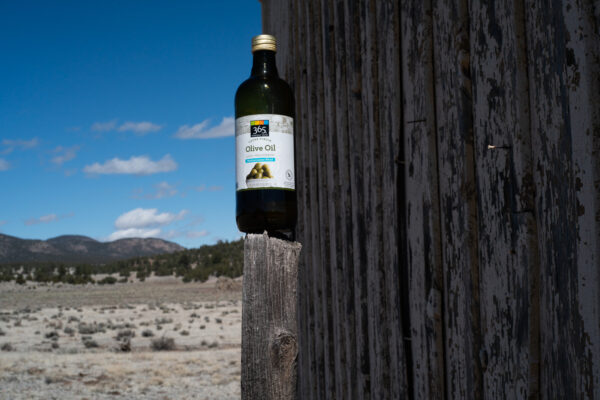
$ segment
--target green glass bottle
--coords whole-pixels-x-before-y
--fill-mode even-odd
[[[260,35],[252,38],[253,64],[250,77],[239,86],[235,97],[236,135],[236,219],[239,230],[248,233],[261,233],[266,230],[270,235],[292,239],[297,217],[295,183],[294,154],[294,98],[291,89],[287,83],[279,78],[275,62],[276,42],[272,35]]]

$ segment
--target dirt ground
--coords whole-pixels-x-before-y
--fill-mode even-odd
[[[0,399],[238,399],[240,395],[241,297],[240,282],[217,283],[214,279],[206,283],[183,283],[173,278],[155,278],[142,282],[108,285],[41,285],[32,283],[22,286],[11,283],[0,283]]]

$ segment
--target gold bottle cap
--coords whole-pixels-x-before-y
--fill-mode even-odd
[[[266,34],[262,34],[252,38],[252,52],[260,50],[268,50],[276,52],[276,39],[274,36]]]

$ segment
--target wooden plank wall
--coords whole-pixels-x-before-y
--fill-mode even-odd
[[[401,0],[319,1],[262,0],[264,32],[277,35],[279,74],[291,84],[296,94],[296,163],[299,206],[298,239],[303,245],[299,275],[299,398],[304,399],[556,399],[600,399],[600,4],[591,0],[518,1],[508,0]]]

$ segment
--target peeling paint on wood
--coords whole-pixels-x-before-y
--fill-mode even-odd
[[[540,270],[541,376],[540,387],[542,397],[578,398],[587,399],[599,398],[598,373],[600,366],[598,297],[599,281],[598,223],[584,217],[586,204],[592,210],[598,210],[598,187],[593,188],[589,185],[598,177],[598,130],[598,31],[591,20],[591,5],[576,1],[563,1],[542,7],[534,2],[526,3],[530,86],[532,110],[532,143],[534,159],[535,202],[540,251]],[[584,179],[588,187],[583,188]]]
[[[532,329],[530,322],[539,318],[530,301],[538,302],[540,298],[532,297],[528,269],[539,271],[536,256],[537,235],[526,228],[533,218],[530,205],[531,189],[526,183],[533,172],[530,155],[529,105],[524,36],[524,11],[518,1],[470,1],[471,39],[471,73],[473,89],[473,127],[474,131],[479,219],[478,233],[480,289],[481,347],[483,382],[483,394],[492,398],[533,398],[537,392],[537,383],[530,386],[530,368],[534,371],[538,362],[538,337],[529,333]]]
[[[462,0],[435,3],[433,10],[433,30],[437,139],[442,252],[442,266],[444,273],[444,317],[447,397],[451,398],[476,399],[482,396],[480,345],[479,308],[478,220],[472,111],[472,92],[471,85],[469,20],[467,2]]]
[[[442,309],[443,277],[441,257],[439,195],[438,187],[437,142],[435,119],[435,101],[433,63],[433,31],[430,1],[416,2],[408,0],[401,2],[402,46],[402,72],[404,151],[406,188],[407,258],[409,272],[410,324],[410,333],[413,361],[412,375],[415,399],[444,399],[444,368],[443,313]]]
[[[599,1],[557,0],[550,2],[499,0],[404,1],[374,0],[319,0],[315,1],[263,0],[264,30],[279,38],[278,67],[296,93],[296,160],[299,207],[298,240],[303,244],[298,285],[299,393],[301,399],[366,399],[543,398],[600,399],[600,17]]]

